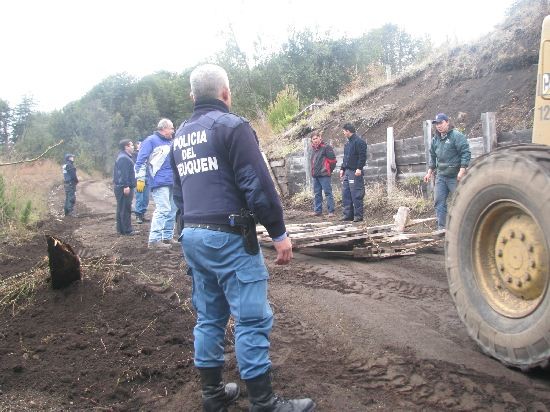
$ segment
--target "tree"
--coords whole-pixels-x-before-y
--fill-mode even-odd
[[[12,120],[12,111],[7,101],[0,99],[0,150],[7,147],[10,135],[10,127]]]
[[[268,110],[268,120],[274,131],[279,132],[283,130],[289,124],[299,111],[299,99],[295,88],[291,85],[285,87],[282,91],[278,93],[277,97]]]
[[[151,134],[159,120],[160,116],[157,106],[156,101],[153,96],[152,92],[149,91],[148,93],[138,96],[131,110],[132,114],[129,120],[128,129],[130,136],[125,136],[133,141],[140,137],[142,138]]]
[[[12,135],[9,143],[15,144],[19,140],[23,137],[26,131],[30,126],[31,118],[32,120],[33,109],[35,105],[33,98],[28,96],[24,96],[22,102],[17,105],[13,111],[12,126]]]

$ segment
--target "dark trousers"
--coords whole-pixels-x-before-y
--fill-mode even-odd
[[[73,212],[74,204],[75,206],[76,196],[76,185],[73,183],[64,183],[65,194],[64,215],[68,215]]]
[[[129,194],[125,195],[123,192],[124,187],[114,187],[114,192],[116,199],[117,203],[116,216],[116,229],[119,234],[128,234],[132,232],[131,219],[131,211],[133,196],[133,190],[130,190]]]
[[[363,175],[355,176],[355,170],[346,169],[344,175],[342,183],[342,197],[344,218],[349,220],[358,219],[363,219],[363,201],[365,192],[364,179]]]

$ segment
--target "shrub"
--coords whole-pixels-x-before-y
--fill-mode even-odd
[[[278,133],[284,130],[285,128],[299,112],[299,101],[298,94],[293,85],[287,85],[283,90],[278,93],[276,99],[270,106],[268,110],[268,120],[274,131]]]
[[[28,200],[25,205],[21,214],[20,219],[21,223],[26,224],[28,224],[30,220],[30,217],[32,209],[32,201],[30,200]]]
[[[12,220],[15,214],[15,205],[12,199],[7,196],[6,190],[6,186],[5,181],[2,175],[0,175],[0,225],[3,226],[7,224],[11,220]]]

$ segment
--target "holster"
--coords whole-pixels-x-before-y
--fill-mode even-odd
[[[256,224],[256,219],[254,214],[250,211],[242,209],[240,214],[233,214],[229,215],[229,222],[230,226],[236,226],[241,229],[241,233],[243,240],[244,247],[247,253],[251,255],[257,255],[259,252],[259,245],[257,237]]]

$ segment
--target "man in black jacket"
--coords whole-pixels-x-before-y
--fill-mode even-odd
[[[134,146],[131,140],[124,139],[119,142],[120,151],[115,162],[113,174],[113,187],[117,203],[116,218],[116,224],[117,232],[122,235],[133,235],[138,233],[132,230],[131,219],[131,209],[133,194],[136,183],[135,179],[134,164],[132,157],[134,150]]]
[[[79,182],[76,172],[76,168],[74,165],[75,154],[66,154],[64,158],[65,159],[65,163],[62,168],[63,172],[65,195],[66,193],[64,208],[64,212],[65,216],[76,216],[74,212],[74,207],[76,200],[76,186]]]
[[[343,127],[343,134],[348,140],[344,147],[344,155],[340,173],[340,177],[342,181],[343,218],[340,220],[359,222],[363,221],[363,200],[365,192],[363,169],[366,164],[367,152],[367,143],[356,134],[356,130],[354,125],[350,123],[346,123]]]

